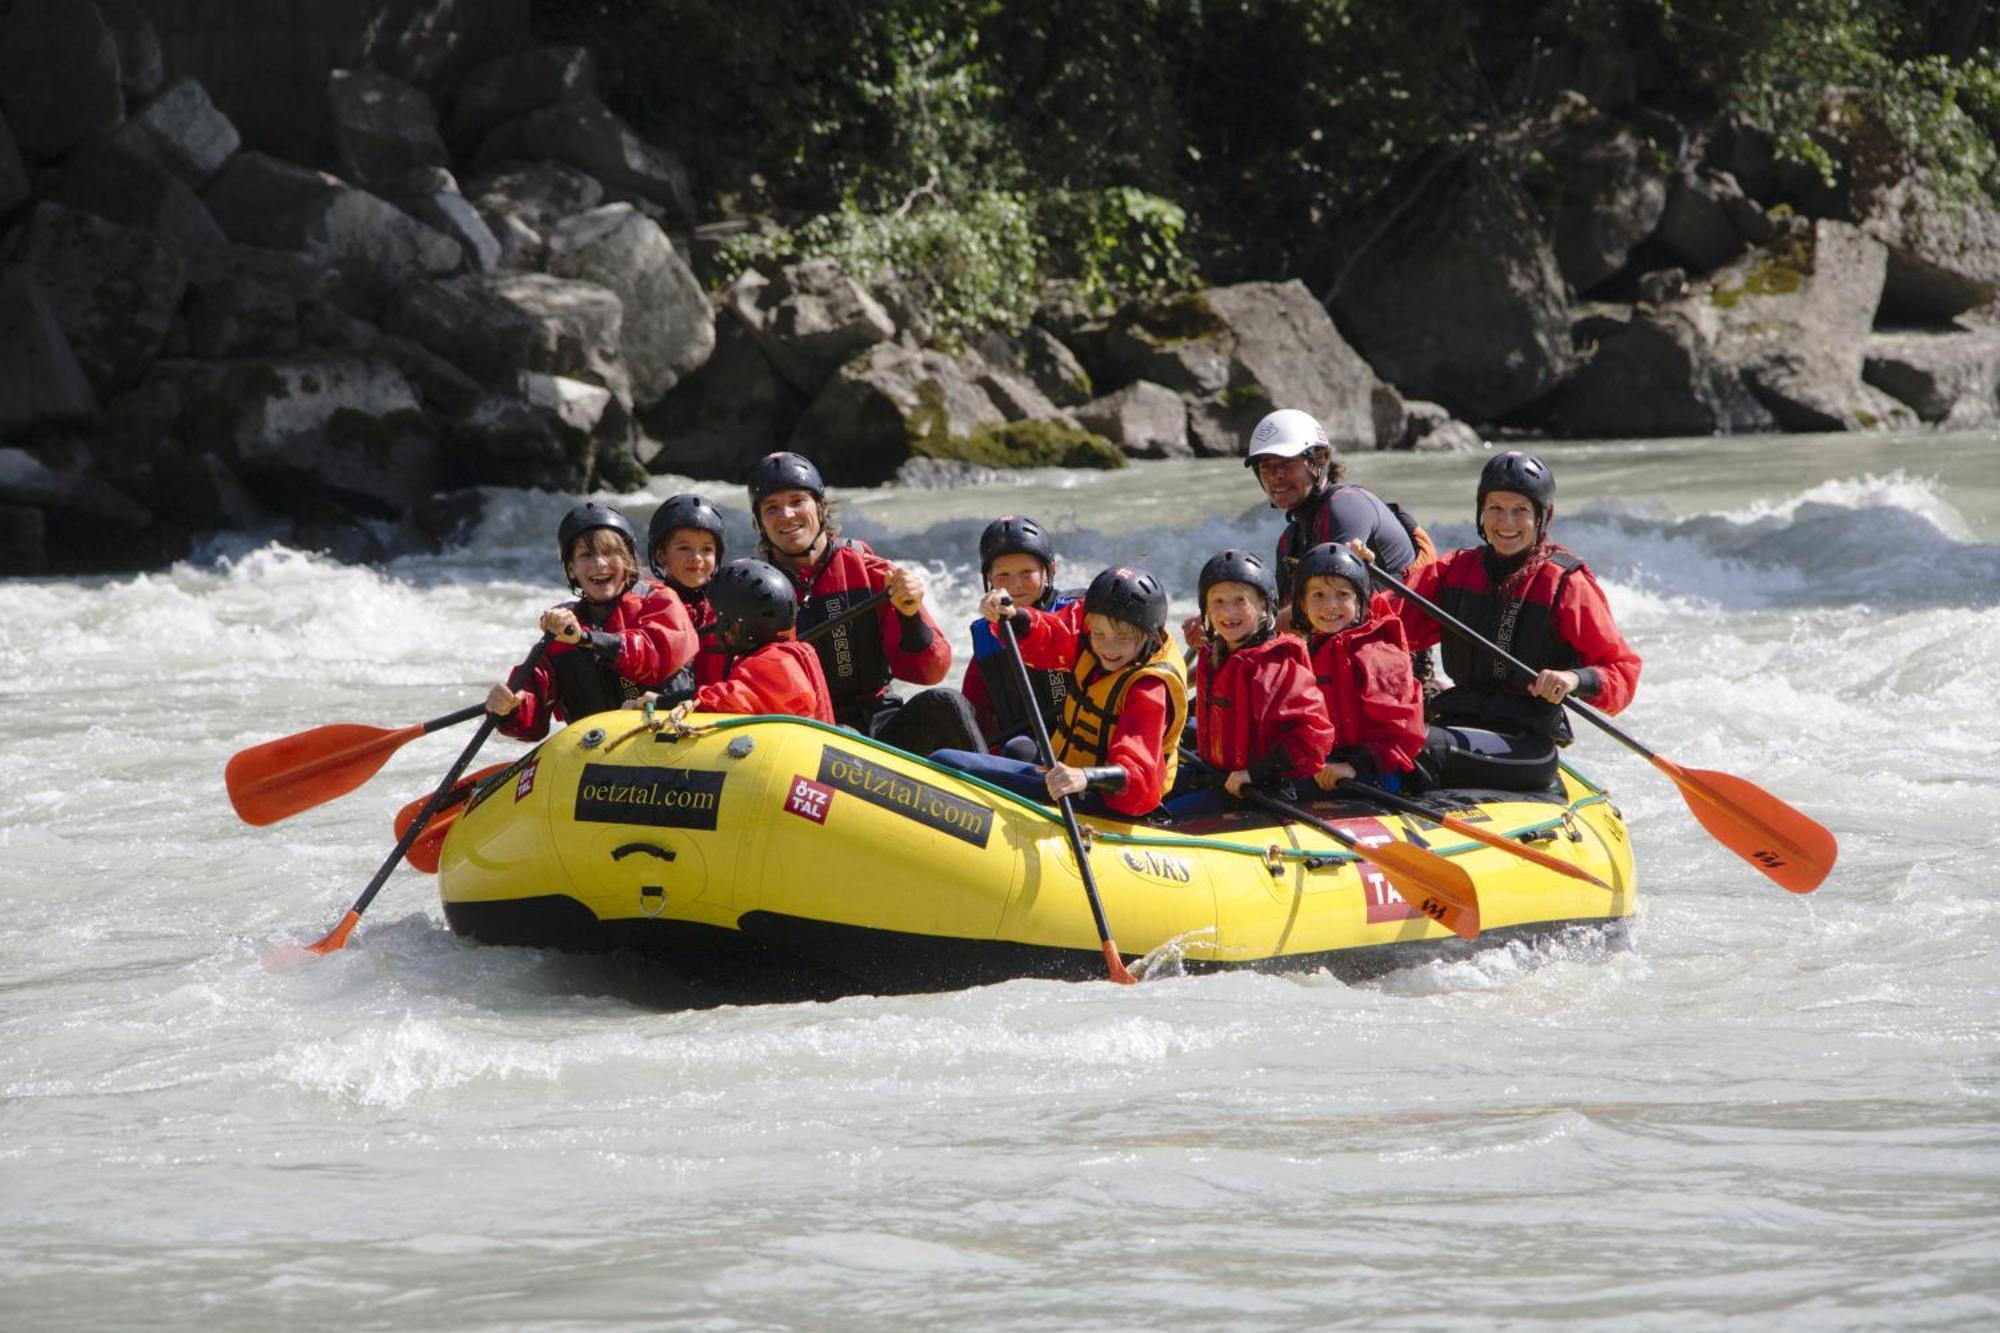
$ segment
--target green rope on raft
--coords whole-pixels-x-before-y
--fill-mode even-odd
[[[704,725],[699,735],[726,731],[760,723],[781,722],[827,732],[849,742],[859,742],[881,749],[982,791],[1055,825],[1062,824],[1057,812],[1030,799],[962,771],[866,737],[842,727],[792,715],[743,715]],[[1107,831],[1092,827],[1092,840],[1110,845],[1213,850],[1267,860],[1274,849],[1202,837],[1128,834]],[[1590,789],[1591,794],[1565,806],[1561,815],[1504,832],[1499,836],[1517,838],[1562,827],[1574,811],[1608,801],[1601,788],[1565,761],[1561,768]],[[1344,849],[1276,848],[1279,860],[1320,863],[1361,861],[1366,858]],[[1482,850],[1482,843],[1467,841],[1451,847],[1430,846],[1430,850],[1444,857]]]

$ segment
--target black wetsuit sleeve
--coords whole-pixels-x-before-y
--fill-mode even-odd
[[[900,624],[899,647],[903,652],[920,653],[930,646],[934,637],[931,628],[920,615],[910,615],[897,611]]]
[[[1368,544],[1383,567],[1393,574],[1401,573],[1415,557],[1415,547],[1408,533],[1384,502],[1370,492],[1354,488],[1341,488],[1328,501],[1331,541],[1342,544],[1357,537]]]

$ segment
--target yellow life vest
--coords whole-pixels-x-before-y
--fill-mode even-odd
[[[1071,672],[1071,687],[1063,697],[1061,722],[1052,741],[1057,761],[1076,767],[1094,767],[1109,764],[1108,749],[1115,722],[1131,687],[1143,678],[1155,677],[1166,683],[1170,704],[1170,718],[1161,741],[1165,792],[1172,789],[1178,766],[1178,746],[1188,713],[1188,691],[1184,665],[1169,643],[1163,642],[1153,656],[1115,671],[1103,671],[1094,652],[1084,645]]]

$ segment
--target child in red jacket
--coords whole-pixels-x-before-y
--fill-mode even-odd
[[[1254,783],[1283,798],[1292,795],[1292,781],[1316,775],[1336,737],[1301,641],[1277,632],[1275,614],[1279,594],[1273,574],[1261,558],[1233,547],[1217,554],[1204,565],[1198,578],[1205,644],[1199,654],[1196,713],[1197,749],[1207,767],[1223,777],[1223,790],[1237,798]],[[1170,816],[1185,818],[1219,811],[1224,805],[1211,789],[1178,795],[1167,806]]]
[[[1421,688],[1415,676],[1401,623],[1388,603],[1371,604],[1371,581],[1367,565],[1344,546],[1327,543],[1310,548],[1296,565],[1292,611],[1293,627],[1307,634],[1307,651],[1335,733],[1335,743],[1313,781],[1325,791],[1343,779],[1355,779],[1392,792],[1402,791],[1426,738]]]
[[[501,682],[489,689],[486,710],[500,719],[497,730],[521,740],[536,741],[547,735],[551,719],[569,720],[621,707],[647,689],[655,689],[694,659],[699,641],[684,605],[670,588],[640,580],[635,535],[625,516],[607,505],[589,503],[573,507],[559,525],[558,548],[571,588],[580,594],[577,600],[542,612],[539,626],[554,642],[518,691]]]
[[[704,652],[696,668],[701,679],[692,697],[675,712],[789,715],[833,724],[834,716],[829,689],[815,649],[793,637],[798,602],[790,578],[762,560],[738,559],[723,566],[706,585],[720,652]]]

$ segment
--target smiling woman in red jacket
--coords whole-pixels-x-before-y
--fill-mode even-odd
[[[1430,702],[1428,739],[1417,766],[1429,786],[1540,790],[1558,779],[1558,752],[1572,737],[1562,700],[1574,696],[1614,715],[1630,703],[1638,682],[1642,661],[1619,632],[1600,587],[1580,558],[1547,536],[1555,514],[1555,482],[1549,466],[1530,454],[1511,450],[1489,460],[1480,474],[1475,510],[1483,545],[1455,551],[1407,577],[1409,587],[1537,671],[1529,682],[1491,651],[1449,634],[1414,601],[1404,600],[1396,608],[1412,649],[1443,643],[1443,664],[1454,685]]]
[[[1326,542],[1307,551],[1296,566],[1292,612],[1294,627],[1307,634],[1307,648],[1317,682],[1335,730],[1335,743],[1313,781],[1325,791],[1342,779],[1353,779],[1399,792],[1426,740],[1422,695],[1401,624],[1387,598],[1372,600],[1369,567],[1347,548]]]

